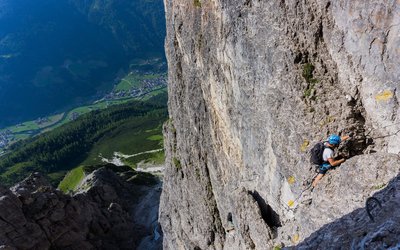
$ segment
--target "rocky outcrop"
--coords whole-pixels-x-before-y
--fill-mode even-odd
[[[137,174],[124,171],[125,176],[118,175],[109,169],[102,168],[92,172],[81,184],[80,189],[74,196],[66,195],[55,189],[38,173],[33,174],[28,178],[10,189],[0,188],[0,246],[7,249],[136,249],[143,238],[153,234],[153,228],[146,228],[150,226],[137,223],[139,219],[134,217],[136,206],[140,205],[141,197],[153,189],[144,185],[136,185],[126,180],[131,179]]]
[[[375,194],[372,200],[368,200],[365,208],[359,208],[344,216],[334,222],[325,225],[320,229],[314,233],[303,242],[298,245],[297,249],[319,249],[340,248],[340,246],[351,246],[352,249],[398,249],[400,246],[399,238],[400,232],[400,217],[397,211],[400,205],[400,178],[398,176],[389,183],[385,189]],[[332,241],[325,240],[330,238]]]
[[[338,240],[338,235],[348,239],[352,237],[350,233],[346,233],[345,227],[359,228],[354,236],[360,232],[373,234],[373,230],[377,230],[378,224],[370,223],[370,219],[365,208],[365,204],[369,197],[377,197],[380,201],[384,202],[386,213],[379,213],[379,224],[393,219],[396,224],[400,222],[396,219],[399,215],[394,209],[397,204],[395,196],[400,195],[400,190],[397,186],[399,182],[392,180],[394,176],[397,176],[400,170],[400,158],[395,155],[388,155],[377,153],[372,155],[356,156],[350,159],[344,164],[328,173],[323,182],[315,188],[313,192],[307,190],[290,208],[292,212],[292,217],[283,222],[283,226],[278,228],[278,237],[274,240],[277,245],[293,245],[304,239],[318,229],[316,234],[320,238],[327,235],[333,239],[326,246],[333,248],[339,248],[342,246],[351,246],[353,242]],[[394,231],[391,237],[396,242],[400,232]],[[291,188],[295,188],[296,184],[292,183]],[[308,240],[308,242],[314,242],[314,240]],[[372,247],[366,249],[377,249]],[[318,248],[318,244],[313,247]],[[390,208],[388,211],[386,207]]]
[[[107,247],[129,249],[134,242],[133,238],[127,236],[134,235],[134,229],[128,214],[116,203],[109,204],[109,207],[103,207],[83,195],[71,197],[51,188],[49,184],[39,175],[34,174],[27,179],[10,190],[2,190],[1,215],[3,224],[0,240],[2,245],[19,249],[41,249],[58,248],[85,249]]]
[[[271,1],[237,0],[195,1],[165,0],[167,23],[166,49],[169,67],[169,108],[170,120],[165,128],[167,164],[161,201],[160,221],[164,232],[164,248],[170,249],[267,249],[276,246],[294,246],[328,224],[337,227],[342,219],[364,206],[366,199],[398,175],[399,167],[400,116],[398,87],[400,61],[397,56],[399,43],[399,1],[333,1],[323,0],[301,1]],[[315,174],[308,162],[307,151],[315,142],[326,138],[330,133],[350,134],[353,138],[339,150],[351,159],[335,170],[330,171],[313,192],[304,191]],[[367,234],[379,227],[367,226]],[[337,244],[352,245],[344,241]]]

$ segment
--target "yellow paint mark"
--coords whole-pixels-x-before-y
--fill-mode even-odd
[[[290,176],[288,179],[288,183],[291,185],[295,183],[295,177],[294,176]]]
[[[393,96],[393,92],[389,90],[386,90],[381,93],[375,96],[375,99],[378,101],[386,101],[392,98]]]
[[[319,123],[320,126],[323,127],[329,124],[330,123],[334,122],[336,118],[332,116],[328,116],[327,118]]]
[[[330,115],[327,119],[327,123],[331,123],[335,121],[335,117],[331,116]]]
[[[305,139],[303,143],[300,148],[301,152],[305,152],[307,150],[307,146],[308,147],[310,142],[309,141]]]
[[[300,238],[299,234],[295,234],[293,237],[292,241],[294,242],[292,243],[296,243],[299,242]]]
[[[293,206],[295,202],[293,200],[289,200],[288,203],[289,208],[290,207],[294,207]]]

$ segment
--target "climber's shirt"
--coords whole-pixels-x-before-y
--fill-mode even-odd
[[[320,165],[318,173],[321,174],[326,174],[327,171],[332,167],[329,163],[328,160],[329,158],[333,158],[334,151],[325,144],[325,148],[324,149],[322,159],[323,157],[323,163]]]
[[[333,158],[334,151],[325,144],[325,147],[323,153],[323,161],[324,163],[328,162],[328,158]]]

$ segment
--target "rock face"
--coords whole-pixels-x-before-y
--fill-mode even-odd
[[[339,245],[366,244],[363,240],[387,226],[387,230],[398,223],[398,211],[390,208],[390,202],[384,203],[380,220],[370,224],[363,208],[367,198],[387,185],[380,195],[385,196],[386,190],[394,190],[394,198],[399,194],[392,181],[399,173],[400,132],[399,85],[400,1],[337,1],[319,0],[303,1],[207,0],[199,1],[165,0],[167,23],[166,47],[169,69],[169,113],[171,118],[165,128],[167,164],[161,201],[160,222],[164,231],[164,249],[268,249],[278,245],[295,246],[320,229],[345,230],[341,220],[346,221],[347,229],[358,227],[366,233],[360,241],[333,241],[334,234],[325,235],[324,241]],[[313,192],[303,191],[315,175],[306,153],[314,143],[325,138],[331,133],[350,134],[353,138],[341,146],[340,151],[351,158],[339,167],[327,174]],[[400,238],[397,230],[389,234],[391,239]],[[359,219],[363,224],[351,223],[347,218]],[[386,245],[394,246],[399,240]]]
[[[371,206],[370,211],[372,218],[367,215],[367,210],[362,208],[357,209],[336,221],[326,225],[314,233],[297,247],[299,249],[328,249],[333,246],[350,246],[354,249],[398,249],[400,246],[399,240],[400,230],[400,217],[397,211],[400,204],[400,178],[397,177],[389,183],[388,187],[374,195],[380,203],[381,207],[374,201],[368,202],[366,206]],[[326,240],[327,238],[333,240],[333,243]]]
[[[152,228],[147,230],[146,225],[135,222],[139,220],[133,217],[135,210],[135,205],[140,202],[140,194],[146,194],[149,188],[144,186],[134,186],[108,169],[104,168],[95,171],[82,182],[80,191],[73,196],[66,195],[55,189],[39,174],[35,173],[25,180],[10,189],[0,188],[0,246],[7,249],[135,249],[140,243],[141,239],[152,233]]]

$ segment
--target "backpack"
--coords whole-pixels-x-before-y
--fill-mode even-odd
[[[310,162],[317,165],[321,165],[323,162],[323,152],[325,148],[324,144],[323,142],[319,142],[313,146],[310,151],[311,156],[310,157]]]

